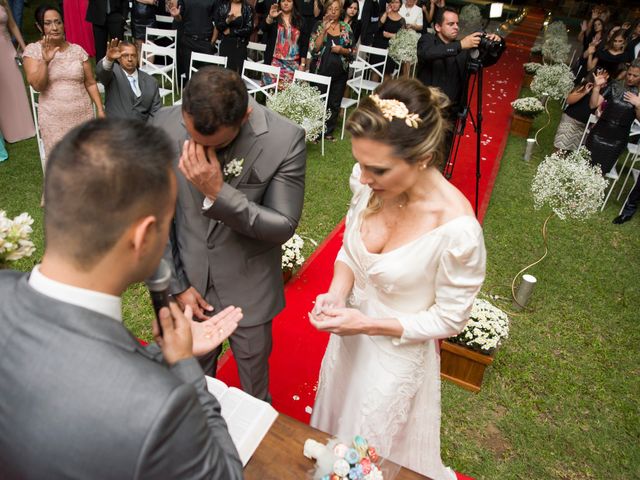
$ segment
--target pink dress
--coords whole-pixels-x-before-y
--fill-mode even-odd
[[[85,20],[88,4],[88,0],[63,0],[64,24],[66,39],[69,43],[79,44],[91,57],[95,57],[95,45],[92,24]]]
[[[35,136],[34,124],[22,75],[15,60],[16,51],[11,41],[7,26],[8,16],[6,9],[0,5],[0,131],[7,142],[15,142]]]
[[[48,156],[55,145],[64,135],[77,125],[94,117],[92,103],[84,84],[83,62],[88,59],[88,55],[84,49],[78,45],[69,44],[64,52],[58,51],[48,66],[48,83],[46,89],[40,93],[38,104],[38,117],[40,129],[46,155]],[[23,56],[42,61],[42,48],[40,42],[28,44]]]

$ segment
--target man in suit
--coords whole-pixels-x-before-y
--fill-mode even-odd
[[[230,437],[217,400],[207,392],[203,372],[194,357],[215,347],[236,327],[241,315],[240,309],[228,308],[206,323],[192,322],[190,308],[183,313],[175,304],[159,311],[163,337],[154,322],[156,343],[144,348],[122,324],[120,295],[133,283],[143,280],[155,270],[164,250],[173,216],[176,194],[176,181],[170,165],[172,149],[163,132],[136,120],[102,119],[81,124],[64,137],[49,156],[45,186],[45,214],[46,248],[41,263],[29,273],[0,271],[0,376],[0,472],[3,479],[33,478],[138,479],[242,479],[242,465]]]
[[[163,109],[154,117],[153,123],[164,128],[167,134],[182,150],[181,156],[175,159],[174,166],[178,180],[178,198],[170,244],[166,256],[175,266],[175,280],[170,288],[179,302],[192,307],[196,316],[203,320],[215,308],[216,312],[228,305],[236,305],[242,308],[244,316],[238,328],[230,338],[230,345],[236,359],[243,390],[260,399],[269,400],[268,360],[271,350],[271,320],[284,306],[281,264],[281,245],[294,234],[302,211],[306,157],[304,131],[287,120],[253,101],[249,102],[246,88],[238,73],[217,67],[204,67],[192,76],[184,91],[182,105]],[[215,374],[217,350],[202,360],[207,374]]]
[[[125,23],[128,15],[129,0],[89,0],[85,20],[93,25],[94,40],[96,51],[96,61],[100,60],[105,56],[107,42],[111,39],[123,39]]]
[[[96,64],[96,77],[105,87],[105,108],[106,116],[137,119],[146,121],[156,113],[162,106],[158,85],[154,78],[137,68],[138,62],[137,51],[135,45],[115,39],[108,44],[106,56]]]

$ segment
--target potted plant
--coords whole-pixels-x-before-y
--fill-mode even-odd
[[[20,214],[12,220],[8,218],[5,211],[0,210],[0,269],[6,267],[9,262],[16,261],[31,256],[35,250],[35,246],[29,237],[32,231],[33,218],[29,214],[25,213]]]
[[[551,37],[543,43],[541,52],[545,62],[549,64],[557,64],[566,62],[571,49],[571,47],[567,40],[559,37]]]
[[[307,83],[301,82],[296,82],[290,84],[267,100],[267,107],[302,127],[305,131],[305,140],[308,142],[313,142],[321,135],[324,123],[329,118],[330,112],[325,110],[324,100],[320,96],[320,91]]]
[[[530,87],[532,91],[537,97],[542,99],[547,115],[547,122],[536,132],[535,137],[537,144],[537,138],[540,132],[549,125],[551,120],[549,112],[547,108],[547,100],[551,99],[559,101],[563,101],[574,86],[574,76],[569,66],[563,63],[556,63],[558,64],[544,65],[538,68]]]
[[[525,73],[523,80],[522,87],[529,87],[533,79],[535,74],[542,64],[535,62],[528,62],[523,64],[523,66]]]
[[[459,20],[461,33],[461,37],[477,31],[482,30],[483,18],[479,7],[473,4],[469,4],[462,7],[460,11]]]
[[[483,299],[475,299],[469,320],[464,330],[456,336],[442,342],[441,347],[441,376],[446,379],[470,391],[479,392],[486,367],[492,363],[495,351],[508,336],[509,330],[509,319],[505,312]]]
[[[298,234],[294,234],[290,239],[281,246],[282,252],[282,263],[283,279],[285,283],[291,279],[293,272],[303,264],[305,259],[302,253],[302,249],[304,246],[304,241]]]
[[[525,97],[514,100],[510,105],[513,107],[514,113],[511,124],[511,133],[519,137],[528,138],[529,132],[533,121],[535,117],[544,110],[544,106],[538,98],[532,97]]]

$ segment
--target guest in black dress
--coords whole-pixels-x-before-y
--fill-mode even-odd
[[[254,14],[253,9],[245,0],[227,0],[218,4],[214,12],[215,31],[214,36],[214,44],[216,39],[220,39],[220,43],[219,54],[227,57],[227,68],[235,71],[241,73],[244,60],[247,58],[247,45],[251,34],[253,30],[253,18]]]
[[[342,14],[342,20],[350,26],[352,31],[353,37],[353,46],[355,47],[360,39],[361,29],[361,20],[358,19],[359,15],[359,4],[358,0],[349,0],[345,3],[345,7]]]
[[[390,0],[387,4],[385,13],[380,17],[379,27],[373,42],[372,46],[384,49],[388,49],[390,39],[393,38],[400,29],[405,27],[405,21],[402,17],[399,12],[401,5],[401,0]],[[397,63],[388,55],[385,70],[385,79],[389,78],[398,67]],[[369,62],[373,64],[381,61],[380,57],[374,55]]]
[[[592,163],[600,165],[604,174],[608,173],[614,165],[627,144],[631,125],[636,118],[640,119],[640,99],[638,95],[640,82],[640,60],[635,60],[627,71],[624,80],[611,82],[605,86],[607,79],[606,71],[598,71],[595,76],[595,84],[591,93],[590,108],[604,107],[600,118],[589,134],[585,144],[592,156]]]
[[[213,29],[214,8],[217,0],[176,0],[167,0],[167,10],[174,19],[174,25],[178,32],[178,44],[177,55],[178,75],[188,75],[191,57],[191,52],[214,54],[213,39]]]
[[[626,63],[632,60],[626,50],[626,40],[623,32],[618,30],[607,42],[605,48],[601,49],[597,49],[593,52],[594,49],[592,45],[587,49],[588,55],[587,65],[588,71],[592,71],[596,68],[605,70],[611,79],[616,79],[624,77],[624,68]]]
[[[353,38],[350,26],[339,19],[341,11],[341,0],[330,0],[326,5],[326,13],[322,22],[319,22],[311,36],[309,44],[309,52],[312,57],[311,72],[331,77],[331,83],[328,98],[328,107],[330,111],[330,118],[326,121],[325,139],[332,141],[334,140],[332,133],[335,128],[340,110],[341,102],[347,81],[349,64],[352,57]]]

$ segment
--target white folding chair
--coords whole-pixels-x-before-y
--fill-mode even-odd
[[[606,179],[611,181],[608,191],[601,207],[601,211],[603,211],[614,188],[616,184],[620,177],[620,175],[617,170],[615,163],[609,172],[605,176]]]
[[[321,86],[318,93],[320,98],[324,100],[325,108],[325,116],[328,109],[328,98],[331,82],[331,77],[305,72],[297,69],[294,73],[293,82],[307,82],[313,86]],[[321,143],[321,153],[324,157],[324,141],[326,125],[323,121]],[[325,93],[321,93],[323,88]]]
[[[152,76],[159,76],[161,81],[159,91],[160,95],[163,99],[170,94],[172,103],[175,104],[176,61],[176,48],[158,46],[152,43],[144,43],[141,45],[140,66],[140,70]],[[160,57],[165,57],[165,64],[158,64],[154,63]]]
[[[623,165],[620,171],[623,172],[629,158],[631,155],[631,163],[623,184],[619,193],[616,199],[619,200],[628,180],[631,173],[634,170],[636,162],[640,161],[640,140],[636,143],[628,143],[627,148],[628,152],[623,163]],[[640,135],[640,122],[636,119],[633,123],[630,130],[630,136]]]
[[[258,63],[264,63],[264,57],[266,50],[266,44],[259,43],[255,42],[248,42],[247,49],[247,56],[255,62]]]
[[[166,15],[156,15],[155,18],[157,27],[160,28],[171,29],[173,24],[173,17]]]
[[[341,103],[341,108],[343,111],[343,116],[341,136],[341,140],[344,140],[344,135],[346,120],[346,116],[348,108],[358,105],[360,100],[362,88],[362,84],[364,72],[364,63],[355,61],[350,66],[353,70],[353,77],[347,81],[347,85],[350,89],[350,90],[356,94],[356,98],[342,98]]]
[[[359,45],[357,56],[364,64],[362,87],[365,91],[373,91],[383,81],[384,77],[388,54],[388,50],[364,45]],[[382,60],[371,64],[370,59],[372,55],[382,57]],[[371,73],[378,75],[380,79],[380,81],[371,80]]]
[[[255,98],[256,94],[260,92],[264,94],[267,98],[271,98],[278,90],[279,79],[280,75],[280,68],[276,66],[266,65],[261,63],[257,63],[246,59],[243,63],[242,78],[247,88],[248,93]],[[275,82],[265,83],[263,78],[266,74],[275,77]],[[250,72],[257,74],[253,78],[250,76]]]
[[[39,93],[30,86],[29,85],[29,90],[33,117],[36,134],[38,149],[39,154],[43,171],[44,173],[45,165],[45,151],[44,146],[39,127],[38,114],[38,101]]]
[[[635,187],[640,177],[640,169],[631,168],[630,171],[631,174],[633,179],[633,184],[631,190],[630,190],[625,198],[625,200],[622,204],[621,208],[618,215],[621,215],[628,200],[631,192]]]
[[[146,27],[145,38],[145,43],[150,43],[157,44],[157,40],[166,39],[168,44],[162,46],[169,48],[176,49],[177,41],[177,30],[171,29],[148,27]]]
[[[207,54],[196,52],[191,52],[190,65],[188,74],[182,74],[180,78],[180,91],[184,91],[184,85],[193,73],[197,72],[202,65],[200,64],[215,65],[226,68],[227,64],[227,57],[223,56]],[[174,103],[177,105],[182,103],[182,98]]]
[[[593,126],[597,122],[598,118],[595,114],[591,114],[588,120],[583,133],[578,147],[582,146],[584,143],[589,132]]]

